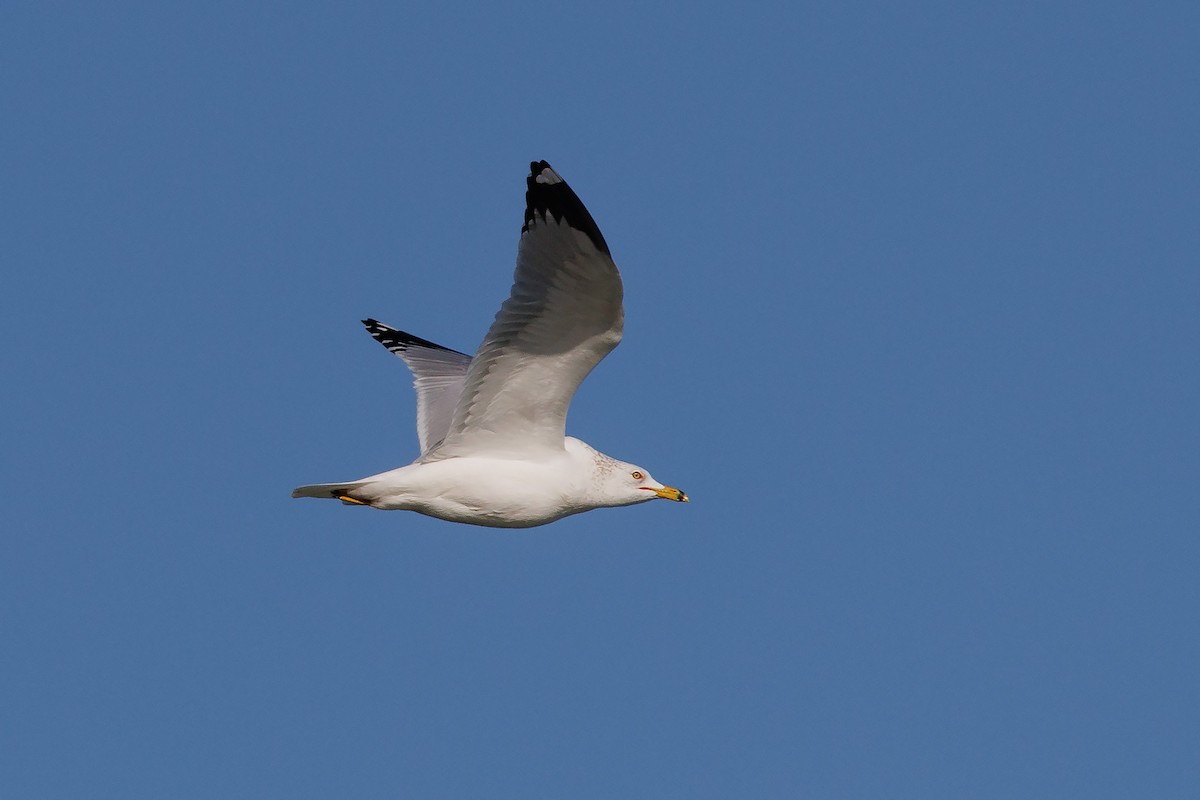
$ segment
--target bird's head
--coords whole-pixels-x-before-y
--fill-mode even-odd
[[[642,467],[633,464],[617,461],[603,475],[604,488],[607,495],[620,500],[622,505],[638,503],[656,499],[665,499],[680,502],[689,502],[688,496],[681,490],[658,482]]]

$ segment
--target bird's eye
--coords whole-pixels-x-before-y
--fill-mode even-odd
[[[640,471],[635,470],[631,474],[634,479],[639,481],[644,478],[644,474]]]

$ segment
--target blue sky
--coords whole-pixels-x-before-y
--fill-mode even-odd
[[[1199,113],[1194,4],[682,4],[350,4],[8,4],[0,13],[0,229],[4,502],[0,594],[0,796],[17,798],[764,797],[878,798],[1193,797],[1200,780],[1200,498]],[[359,327],[366,316],[471,352],[509,288],[529,160],[543,157],[571,183],[595,216],[626,279],[626,339],[576,396],[568,431],[688,492],[694,502],[598,511],[530,531],[502,532],[287,497],[298,483],[351,479],[409,462],[417,452],[409,374]]]

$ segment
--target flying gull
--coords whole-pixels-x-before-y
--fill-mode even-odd
[[[502,528],[532,527],[596,508],[630,505],[658,498],[688,502],[686,493],[655,481],[644,468],[608,456],[564,432],[568,406],[582,380],[620,341],[623,327],[622,280],[599,228],[579,198],[546,161],[532,162],[512,290],[473,357],[368,319],[362,322],[373,337],[405,362],[414,375],[420,456],[410,465],[350,482],[301,486],[291,496],[339,499],[346,504],[389,510],[409,510],[449,521]]]

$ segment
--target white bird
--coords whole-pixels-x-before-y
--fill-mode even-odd
[[[658,498],[688,502],[686,493],[655,481],[644,468],[609,457],[564,432],[568,406],[582,380],[620,341],[623,327],[622,280],[601,232],[582,202],[546,161],[532,162],[513,287],[473,358],[369,319],[363,321],[370,334],[407,364],[414,376],[420,456],[410,465],[350,482],[301,486],[291,496],[326,498],[387,510],[410,510],[449,521],[504,528],[532,527],[596,508],[630,505]]]

